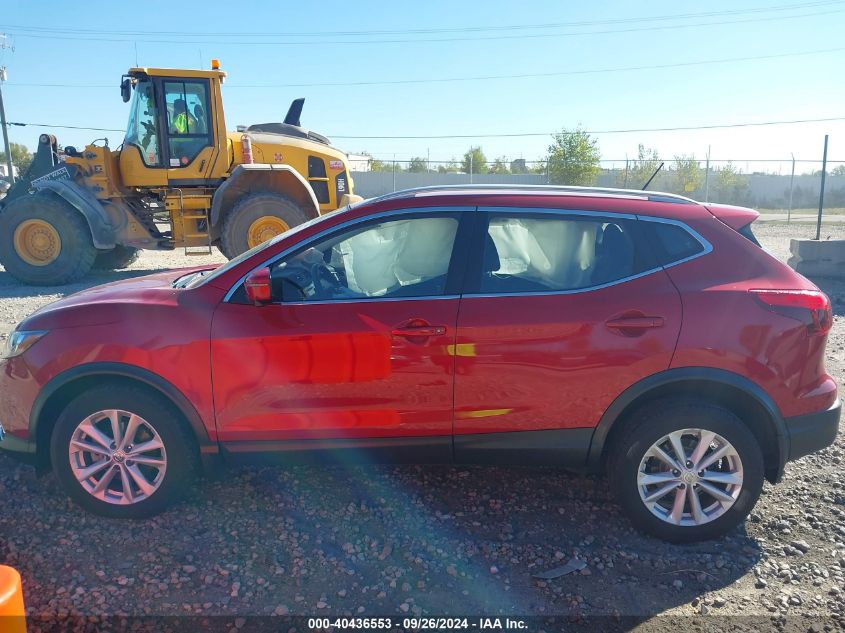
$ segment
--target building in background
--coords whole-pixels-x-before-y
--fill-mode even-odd
[[[348,153],[347,157],[350,167],[353,172],[367,172],[371,171],[371,163],[372,157],[365,154],[358,154]]]

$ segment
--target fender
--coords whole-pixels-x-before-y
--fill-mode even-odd
[[[279,164],[240,164],[235,167],[231,174],[215,192],[213,197],[210,217],[211,225],[216,226],[220,220],[224,207],[228,207],[238,198],[245,193],[260,192],[267,192],[290,193],[276,186],[277,177],[283,173],[288,177],[292,177],[301,184],[301,189],[297,194],[295,200],[303,205],[305,212],[312,217],[317,217],[319,213],[319,205],[312,188],[303,176],[289,165]]]
[[[699,381],[725,385],[741,391],[755,399],[765,410],[773,422],[776,429],[780,469],[782,469],[788,454],[788,437],[785,423],[778,407],[765,390],[750,380],[738,374],[726,370],[704,367],[683,367],[668,370],[646,377],[623,391],[606,410],[594,431],[587,459],[588,467],[595,468],[599,466],[608,435],[612,427],[626,408],[632,403],[654,389],[675,383],[691,381]]]
[[[104,209],[99,201],[89,190],[75,182],[64,180],[46,180],[35,184],[36,191],[50,191],[67,202],[75,209],[81,213],[86,220],[90,229],[94,246],[99,249],[112,249],[116,246],[114,230]]]
[[[37,425],[43,409],[50,397],[62,387],[79,378],[90,376],[106,377],[115,376],[130,378],[147,385],[170,399],[185,417],[194,433],[202,455],[218,452],[217,443],[210,440],[207,429],[193,404],[172,384],[154,373],[133,365],[113,362],[96,362],[76,366],[57,375],[44,386],[33,404],[29,422],[30,438],[37,438]],[[45,448],[39,447],[39,451]]]

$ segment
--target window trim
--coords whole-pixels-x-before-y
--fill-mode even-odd
[[[698,232],[683,221],[655,216],[604,211],[518,207],[485,206],[478,208],[481,219],[470,250],[472,265],[467,267],[468,271],[462,291],[462,297],[473,298],[487,298],[521,296],[541,296],[578,294],[606,288],[637,279],[708,254],[713,251],[712,245]],[[550,215],[564,217],[585,217],[609,219],[624,219],[636,222],[652,222],[670,224],[677,226],[689,233],[703,247],[702,251],[686,258],[663,265],[659,264],[644,271],[609,282],[582,288],[563,290],[531,291],[492,293],[485,293],[469,288],[473,284],[477,285],[477,281],[473,281],[469,270],[477,271],[480,276],[480,268],[485,239],[484,232],[487,231],[490,215],[498,215],[509,214],[513,216]]]
[[[455,248],[459,242],[467,239],[475,227],[476,207],[460,206],[430,207],[394,209],[345,221],[327,228],[286,248],[251,268],[232,285],[224,296],[222,303],[232,303],[231,299],[243,284],[247,276],[259,269],[271,266],[281,259],[301,249],[309,248],[311,244],[358,225],[388,218],[392,219],[407,216],[425,217],[431,215],[453,214],[458,216],[458,226],[453,246],[444,294],[415,297],[378,297],[278,303],[267,304],[275,306],[314,305],[332,303],[344,304],[379,301],[388,301],[456,298],[460,296],[465,279],[466,266],[468,257],[468,250]],[[453,291],[453,286],[457,286],[457,293]]]

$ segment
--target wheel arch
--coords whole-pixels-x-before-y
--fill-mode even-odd
[[[236,165],[231,174],[213,195],[210,219],[212,227],[218,226],[228,210],[243,196],[252,193],[276,193],[286,195],[299,205],[310,219],[319,216],[319,205],[313,190],[303,176],[289,165],[252,164]]]
[[[195,440],[204,469],[208,470],[218,453],[217,443],[211,440],[201,417],[191,402],[170,382],[143,368],[121,363],[104,362],[80,365],[65,371],[49,381],[40,392],[33,405],[30,415],[30,436],[36,439],[36,466],[42,471],[50,469],[50,438],[58,415],[69,400],[92,386],[110,382],[144,387],[152,390],[163,396],[176,406]]]
[[[36,195],[54,195],[68,204],[85,218],[89,228],[94,246],[98,249],[112,249],[116,246],[114,230],[107,214],[98,200],[86,189],[74,181],[48,180],[36,186]]]
[[[691,396],[722,405],[738,415],[748,426],[758,441],[763,452],[766,478],[775,484],[782,475],[788,452],[788,436],[783,418],[775,402],[759,385],[740,375],[724,370],[702,367],[687,367],[668,370],[646,378],[634,384],[617,397],[605,412],[594,432],[588,455],[588,466],[594,470],[600,467],[614,438],[621,430],[634,412],[648,403],[660,398],[676,396]]]

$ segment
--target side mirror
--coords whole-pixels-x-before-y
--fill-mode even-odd
[[[131,85],[131,81],[129,78],[125,78],[121,81],[120,88],[121,97],[124,103],[129,102],[131,95],[132,86]]]
[[[271,273],[269,266],[254,271],[247,276],[244,283],[246,293],[249,300],[257,306],[263,305],[271,302],[272,298]]]

